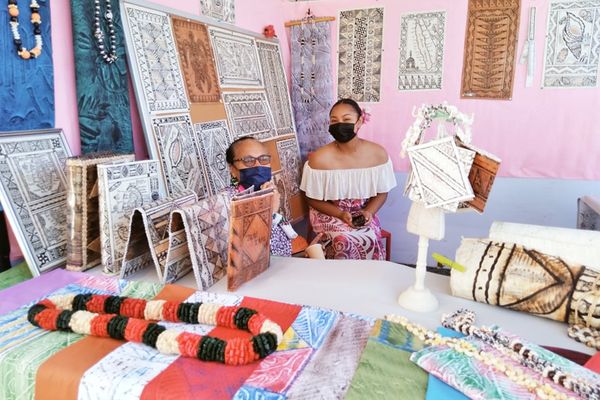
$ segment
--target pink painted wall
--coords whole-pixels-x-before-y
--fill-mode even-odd
[[[588,89],[541,89],[544,46],[549,0],[522,0],[522,7],[518,47],[519,57],[527,31],[529,6],[537,6],[536,53],[537,68],[533,87],[525,88],[526,65],[517,65],[512,101],[474,100],[460,100],[460,93],[467,6],[468,0],[376,0],[329,0],[323,1],[292,3],[289,7],[293,10],[291,15],[301,17],[309,6],[317,16],[337,16],[339,10],[369,7],[384,7],[384,49],[381,102],[370,106],[373,115],[372,122],[361,132],[363,137],[379,142],[388,149],[397,170],[406,170],[408,161],[399,159],[400,144],[413,120],[411,113],[414,105],[447,101],[466,113],[474,113],[473,141],[476,145],[497,155],[503,160],[499,175],[519,177],[547,177],[573,179],[600,179],[600,88]],[[447,16],[443,91],[401,92],[397,90],[397,81],[400,15],[404,13],[447,9]],[[333,49],[337,49],[337,21],[334,27]],[[337,60],[333,60],[334,70],[337,70]]]
[[[522,12],[519,37],[518,54],[526,35],[528,7],[533,4],[539,9],[536,36],[537,68],[533,87],[525,88],[526,66],[517,64],[513,96],[512,101],[474,100],[463,100],[459,98],[467,4],[467,0],[454,0],[451,8],[446,0],[377,0],[327,0],[291,3],[283,0],[238,0],[236,5],[237,25],[259,33],[265,25],[273,24],[280,39],[283,50],[285,63],[289,67],[289,34],[282,24],[289,19],[302,18],[309,6],[317,16],[337,15],[339,10],[375,6],[385,8],[384,48],[381,102],[369,104],[373,115],[372,121],[361,131],[361,135],[385,146],[393,158],[396,169],[402,171],[407,170],[407,161],[399,158],[400,143],[408,126],[412,123],[411,109],[424,103],[451,102],[464,112],[475,114],[473,143],[503,158],[500,175],[519,177],[547,177],[573,179],[600,179],[600,120],[596,114],[600,107],[600,89],[541,89],[543,57],[548,1],[534,0],[522,0]],[[446,48],[443,91],[401,92],[397,90],[397,80],[400,15],[407,12],[447,9]],[[79,134],[77,118],[69,0],[53,0],[52,5],[56,98],[56,125],[64,129],[74,153],[79,153]],[[131,111],[134,122],[134,141],[138,158],[145,158],[146,150],[135,104]],[[199,15],[199,1],[179,0],[157,0],[156,3]],[[337,49],[337,21],[332,24],[333,50]],[[337,60],[334,54],[332,64],[337,70]]]
[[[337,16],[339,9],[385,7],[384,49],[381,102],[369,105],[373,115],[372,121],[361,131],[361,135],[386,146],[398,171],[407,170],[407,162],[399,158],[400,144],[412,119],[411,114],[413,106],[425,103],[437,103],[445,100],[456,105],[464,112],[475,114],[474,143],[503,158],[500,175],[519,177],[547,177],[573,179],[600,179],[600,89],[540,89],[548,0],[523,0],[519,39],[519,55],[526,32],[528,6],[538,6],[537,43],[537,69],[533,88],[524,88],[525,66],[517,65],[513,101],[463,100],[459,98],[467,4],[467,0],[452,0],[452,7],[448,7],[449,0],[325,0],[293,3],[283,0],[236,0],[237,25],[259,33],[265,25],[273,24],[281,42],[285,64],[289,67],[289,35],[283,25],[286,20],[302,18],[309,6],[317,16]],[[447,9],[446,54],[444,69],[444,89],[440,91],[398,92],[397,87],[399,32],[399,18],[402,13]],[[69,0],[53,0],[51,4],[56,106],[56,126],[63,129],[74,154],[79,154],[80,149],[76,99],[70,8]],[[134,123],[134,143],[138,158],[146,158],[146,149],[134,100],[131,117]],[[155,0],[156,3],[198,15],[200,11],[199,0]],[[337,49],[337,21],[332,25],[333,49]],[[19,255],[15,240],[11,240],[15,256]],[[331,64],[337,69],[335,54]]]

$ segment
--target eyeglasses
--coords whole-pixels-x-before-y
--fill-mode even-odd
[[[249,156],[248,156],[241,158],[232,160],[235,161],[240,161],[247,167],[253,167],[256,163],[257,160],[261,165],[265,165],[270,164],[271,160],[271,155],[265,154],[257,157]]]

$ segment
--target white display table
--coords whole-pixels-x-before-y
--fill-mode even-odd
[[[427,286],[436,294],[441,306],[436,312],[424,314],[408,311],[398,305],[397,300],[399,293],[414,282],[414,269],[400,264],[382,261],[346,261],[272,257],[271,266],[267,271],[244,285],[234,293],[238,295],[255,297],[284,302],[317,306],[378,318],[382,318],[387,314],[403,315],[413,321],[431,328],[439,327],[442,314],[452,312],[460,308],[469,308],[477,313],[477,325],[498,325],[509,331],[537,344],[558,347],[593,354],[594,350],[576,342],[567,336],[567,324],[451,296],[448,277],[429,273],[426,278]],[[131,280],[158,281],[154,270],[146,269],[131,277]],[[191,272],[176,284],[196,288],[193,276]],[[211,292],[227,292],[226,278],[207,290]],[[92,273],[99,273],[99,269],[95,269]]]

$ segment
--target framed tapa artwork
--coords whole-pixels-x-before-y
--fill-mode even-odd
[[[58,129],[11,132],[0,135],[0,200],[31,273],[35,277],[41,273],[65,265],[67,256],[67,223],[66,219],[67,191],[66,160],[72,155],[62,130]]]

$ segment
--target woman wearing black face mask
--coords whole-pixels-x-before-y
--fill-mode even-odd
[[[358,137],[357,133],[365,122],[363,111],[355,101],[350,99],[341,99],[331,108],[329,131],[335,141],[322,147],[310,155],[305,167],[300,188],[305,192],[310,208],[310,220],[315,233],[323,233],[330,243],[326,249],[326,257],[338,259],[385,259],[385,250],[381,238],[381,227],[376,213],[386,201],[388,192],[397,185],[391,161],[385,149],[379,145]]]
[[[238,193],[253,186],[254,190],[258,190],[273,187],[271,171],[271,157],[266,147],[259,141],[251,137],[242,137],[233,142],[226,151],[226,158],[232,179],[232,185],[227,189],[232,197]],[[283,229],[284,223],[279,216],[274,218],[271,239],[271,254],[281,256],[291,256],[291,240],[287,235]],[[277,215],[280,205],[280,194],[275,189],[273,201],[273,214]]]

